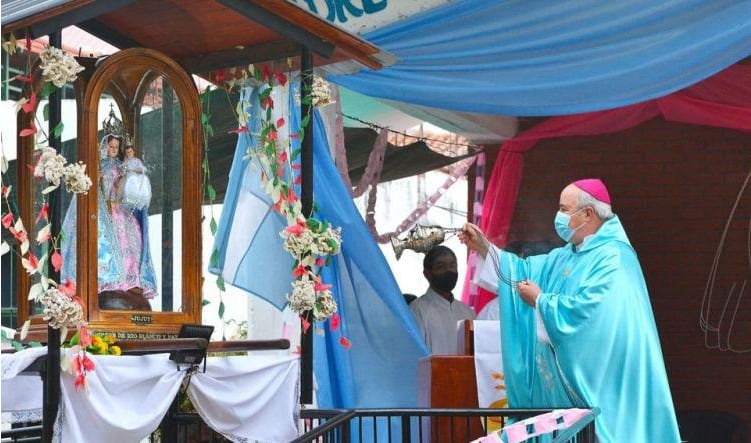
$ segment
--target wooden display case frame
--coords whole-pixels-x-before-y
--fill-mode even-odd
[[[201,169],[202,145],[201,108],[197,89],[191,76],[176,62],[159,51],[143,48],[131,48],[120,51],[102,60],[93,71],[83,73],[76,83],[77,119],[78,127],[77,160],[83,161],[92,180],[99,176],[98,108],[101,96],[108,88],[117,90],[113,95],[123,117],[124,128],[132,134],[139,133],[136,125],[145,91],[151,79],[161,75],[170,85],[179,101],[182,112],[182,216],[181,220],[182,262],[182,300],[180,312],[167,312],[100,309],[97,287],[97,263],[97,187],[93,186],[87,195],[78,195],[77,212],[77,293],[86,303],[89,330],[115,332],[120,339],[163,338],[176,336],[182,324],[201,324],[202,278],[201,197],[202,173]],[[30,318],[32,324],[28,339],[46,341],[46,324],[39,315],[30,315],[31,305],[27,296],[32,281],[22,267],[18,266],[18,299],[19,325]],[[33,196],[34,182],[31,170],[19,166],[18,189],[20,211],[24,220],[33,220]],[[18,137],[19,165],[33,164],[33,141],[31,137]],[[28,126],[28,114],[19,113],[19,128]]]

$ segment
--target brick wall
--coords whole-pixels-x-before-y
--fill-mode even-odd
[[[670,123],[656,118],[628,131],[595,137],[573,137],[544,141],[526,155],[524,176],[509,240],[558,240],[552,227],[560,190],[573,179],[593,176],[602,178],[609,188],[615,212],[619,215],[640,258],[649,289],[676,409],[710,409],[731,411],[751,423],[751,353],[739,354],[707,349],[699,318],[706,284],[729,213],[751,168],[751,134],[714,128]],[[710,319],[716,325],[734,280],[740,286],[746,281],[745,295],[740,303],[730,344],[737,348],[751,348],[751,265],[749,237],[751,228],[751,187],[750,183],[730,224],[723,252],[720,257]],[[720,329],[723,344],[727,342],[730,319],[738,299],[732,298]],[[717,333],[708,337],[709,343],[717,343]]]

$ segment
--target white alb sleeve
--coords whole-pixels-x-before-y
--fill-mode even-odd
[[[498,292],[498,284],[499,276],[496,270],[497,269],[492,258],[491,252],[489,251],[486,259],[484,259],[478,255],[477,258],[476,269],[480,271],[475,273],[474,284],[483,288],[495,294]],[[488,246],[495,251],[495,256],[500,259],[501,255],[499,249],[492,245]]]
[[[545,328],[539,309],[537,308],[537,304],[535,304],[536,329],[536,333],[538,340],[542,342],[547,344],[551,344],[550,338]]]

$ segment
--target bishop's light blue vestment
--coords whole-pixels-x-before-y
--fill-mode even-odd
[[[644,278],[637,257],[618,218],[614,216],[576,249],[570,243],[547,254],[522,259],[511,253],[499,252],[497,261],[503,278],[515,280],[528,279],[538,284],[542,291],[537,301],[537,311],[523,302],[514,289],[502,281],[498,284],[500,305],[502,352],[506,386],[510,407],[600,407],[601,414],[596,421],[596,432],[601,442],[628,442],[673,443],[681,441],[655,323]],[[489,269],[495,271],[492,250],[486,259],[481,285]]]

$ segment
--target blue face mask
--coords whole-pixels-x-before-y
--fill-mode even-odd
[[[577,230],[584,226],[584,223],[575,229],[570,228],[569,226],[571,215],[558,211],[555,217],[554,224],[555,229],[557,233],[564,241],[569,242]],[[577,210],[574,214],[578,213],[582,209]]]

